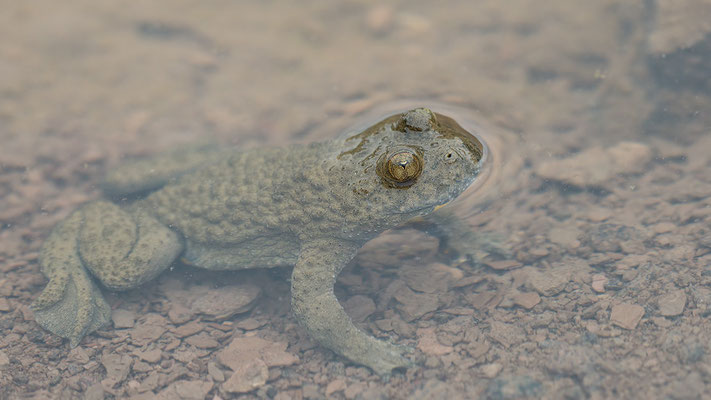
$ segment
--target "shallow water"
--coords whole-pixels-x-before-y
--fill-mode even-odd
[[[711,77],[706,66],[711,60],[711,40],[707,26],[711,11],[706,1],[580,2],[526,0],[434,3],[396,1],[383,6],[364,1],[324,2],[96,2],[75,0],[62,2],[5,2],[0,18],[0,358],[0,398],[110,396],[220,397],[339,398],[583,398],[697,398],[709,394],[711,221]],[[45,283],[37,264],[39,247],[53,225],[85,201],[99,197],[101,176],[125,157],[151,155],[175,146],[210,141],[245,147],[323,140],[416,104],[453,114],[464,126],[479,126],[491,150],[485,178],[450,207],[476,231],[497,239],[511,250],[507,258],[484,255],[479,264],[453,262],[437,252],[438,240],[411,230],[392,231],[368,244],[341,276],[335,291],[356,323],[369,333],[418,348],[419,366],[386,381],[312,343],[289,313],[288,270],[212,274],[179,265],[142,289],[107,295],[114,311],[113,326],[86,338],[76,350],[37,326],[28,307]],[[212,302],[231,308],[229,289],[240,284],[262,287],[262,296],[247,310],[225,318],[225,311],[192,306]],[[250,371],[257,375],[253,390],[238,385]],[[257,346],[267,350],[255,355],[238,351]]]

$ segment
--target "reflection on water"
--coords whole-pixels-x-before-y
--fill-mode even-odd
[[[6,3],[0,24],[0,255],[0,397],[188,397],[295,397],[496,398],[547,397],[698,398],[708,393],[708,306],[711,300],[707,271],[711,262],[711,157],[709,77],[711,7],[703,0],[600,3],[541,2],[397,2],[382,6],[359,1],[340,3],[223,3],[162,2],[126,4],[74,0],[60,4]],[[340,276],[335,292],[354,322],[372,335],[416,348],[416,366],[385,381],[314,344],[290,313],[288,270],[228,273],[200,271],[180,264],[140,289],[108,295],[112,324],[73,349],[35,324],[29,305],[45,284],[38,266],[38,249],[54,224],[87,200],[98,198],[100,177],[127,156],[144,156],[189,143],[211,141],[245,148],[329,139],[353,124],[367,125],[404,100],[458,113],[457,120],[475,123],[490,148],[488,178],[450,207],[483,239],[494,238],[511,253],[502,259],[488,254],[475,263],[441,251],[439,239],[408,228],[389,232],[368,243]],[[238,302],[243,285],[262,291],[257,300]]]

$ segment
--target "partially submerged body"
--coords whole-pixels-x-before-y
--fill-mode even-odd
[[[292,282],[292,308],[297,319],[316,341],[349,359],[382,374],[410,365],[403,348],[374,338],[354,326],[332,292],[337,275],[366,241],[415,217],[423,216],[460,195],[477,177],[483,152],[482,144],[450,118],[421,108],[388,118],[352,137],[317,143],[221,154],[203,166],[200,154],[157,174],[111,175],[107,186],[111,194],[158,189],[125,207],[101,200],[85,205],[55,227],[42,249],[41,268],[50,281],[32,307],[41,326],[77,345],[82,337],[108,323],[111,311],[90,275],[109,288],[117,290],[134,288],[155,277],[180,257],[199,267],[217,270],[232,270],[293,265]]]

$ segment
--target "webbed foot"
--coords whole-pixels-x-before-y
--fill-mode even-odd
[[[52,232],[43,247],[40,261],[43,273],[51,279],[42,293],[31,306],[36,320],[43,328],[61,337],[69,339],[71,347],[76,347],[83,336],[107,324],[110,318],[111,310],[99,290],[83,267],[77,251],[77,232],[81,225],[81,212],[77,211],[59,224]]]
[[[108,324],[111,316],[111,309],[96,286],[86,272],[82,269],[64,279],[51,279],[44,292],[35,301],[32,305],[35,319],[42,327],[58,336],[69,339],[71,348],[76,347],[84,336]]]

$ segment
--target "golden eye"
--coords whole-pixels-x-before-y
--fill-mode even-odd
[[[377,173],[389,186],[402,188],[412,186],[423,170],[423,162],[421,156],[415,152],[409,149],[402,149],[382,156],[378,163]]]

